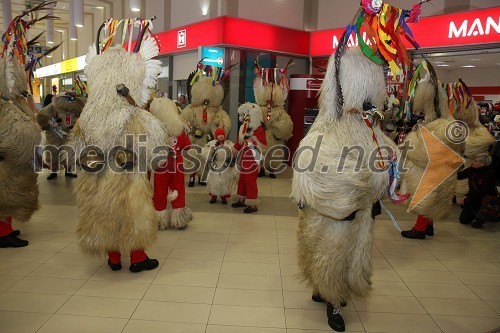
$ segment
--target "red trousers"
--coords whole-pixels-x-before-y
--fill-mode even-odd
[[[170,189],[172,191],[177,191],[177,198],[171,202],[172,207],[173,209],[185,207],[185,194],[184,173],[178,171],[174,172],[170,172],[166,171],[166,168],[161,168],[155,172],[154,177],[154,191],[153,200],[156,211],[164,211],[167,207],[167,197]]]
[[[416,223],[414,227],[417,231],[425,231],[427,226],[428,225],[432,225],[433,223],[433,221],[421,215],[418,215],[418,217]]]
[[[130,262],[133,263],[138,263],[143,261],[147,259],[148,257],[146,253],[142,250],[134,250],[136,251],[131,251],[130,256]],[[117,264],[121,262],[121,256],[120,252],[108,252],[109,261],[113,264]]]
[[[240,173],[238,184],[237,193],[240,197],[247,197],[245,199],[256,200],[258,196],[257,180],[259,171],[257,167],[256,170],[248,173],[244,172]]]
[[[12,217],[8,217],[5,221],[0,220],[0,237],[9,235],[9,234],[13,232],[12,223]]]

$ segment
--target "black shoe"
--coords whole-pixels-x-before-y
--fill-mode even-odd
[[[206,186],[208,184],[204,181],[199,180],[198,183],[198,184],[202,186]]]
[[[194,187],[195,178],[194,177],[190,177],[189,184],[188,182],[188,187]]]
[[[235,208],[247,207],[247,205],[239,201],[234,203],[231,205],[234,209]]]
[[[9,235],[9,236],[16,237],[20,235],[20,231],[18,230],[13,230]]]
[[[147,257],[144,261],[138,263],[134,263],[130,265],[129,269],[130,271],[135,273],[140,272],[144,270],[151,270],[156,268],[160,265],[159,264],[158,260],[154,259],[151,259]]]
[[[187,225],[183,225],[185,226],[178,227],[178,230],[182,230],[186,229]]]
[[[122,267],[121,263],[115,264],[111,263],[111,262],[108,258],[108,267],[109,265],[112,271],[117,271],[122,269]]]
[[[425,231],[419,231],[414,228],[410,229],[412,230],[403,231],[402,230],[401,235],[406,238],[413,239],[425,239]]]
[[[208,202],[211,204],[215,204],[217,202],[217,198],[216,197],[212,197],[210,201]]]
[[[50,174],[47,178],[47,180],[49,180],[56,179],[58,175],[58,174],[54,172]]]
[[[263,167],[259,172],[258,177],[264,177],[265,175],[265,170]]]
[[[273,173],[270,173],[269,176],[270,178],[275,179],[276,177],[277,176]]]
[[[425,235],[430,236],[434,236],[434,229],[432,224],[426,226]]]
[[[9,235],[5,236],[1,236],[0,239],[0,248],[16,248],[28,246],[29,242],[25,240],[23,240],[15,236],[12,236]]]
[[[484,221],[480,220],[476,220],[478,219],[474,220],[471,224],[471,227],[476,228],[482,228],[482,227],[484,223]]]
[[[68,172],[66,172],[65,175],[65,177],[73,178],[77,178],[77,174]]]
[[[322,295],[318,294],[313,293],[312,298],[312,299],[314,302],[318,302],[321,303],[326,301],[320,296]]]
[[[223,205],[226,205],[227,203],[227,199],[225,198],[221,198],[221,201]]]
[[[345,330],[345,323],[341,315],[341,313],[340,309],[332,305],[331,303],[327,303],[327,309],[328,325],[335,331],[340,332],[344,332]]]
[[[244,209],[244,213],[248,214],[253,213],[258,211],[257,207],[253,207],[249,206],[248,207]]]

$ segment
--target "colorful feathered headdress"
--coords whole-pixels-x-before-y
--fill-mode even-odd
[[[91,62],[93,58],[104,53],[109,49],[114,46],[119,28],[122,24],[121,37],[121,44],[126,51],[139,54],[146,64],[146,71],[143,83],[139,105],[145,105],[149,101],[152,89],[156,88],[158,74],[161,70],[161,62],[153,58],[159,55],[160,51],[159,43],[151,32],[153,20],[157,18],[154,17],[148,20],[140,18],[128,19],[110,19],[104,22],[98,29],[96,41],[94,46],[90,46],[85,60],[87,65]],[[137,38],[134,45],[133,36],[137,32]],[[101,41],[101,33],[105,34]]]
[[[236,64],[224,69],[221,67],[212,66],[203,64],[204,58],[198,62],[196,71],[191,74],[189,80],[188,80],[191,87],[200,77],[213,77],[212,85],[214,86],[218,84],[221,84],[230,77],[231,71],[236,65]]]
[[[450,83],[441,83],[441,87],[444,91],[447,97],[448,101],[448,105],[450,112],[453,116],[454,113],[458,113],[459,109],[461,109],[468,113],[471,104],[473,103],[474,99],[469,88],[463,81],[460,77],[458,82]]]
[[[428,60],[423,60],[415,69],[408,85],[407,94],[405,105],[405,110],[406,118],[410,121],[412,112],[411,112],[413,101],[417,87],[421,83],[430,81],[433,86],[435,91],[434,98],[434,111],[437,118],[441,118],[441,110],[439,102],[439,95],[440,83],[437,77],[435,70],[432,65]]]
[[[291,57],[287,64],[284,68],[264,68],[259,65],[259,58],[257,57],[254,63],[254,72],[258,78],[262,78],[262,85],[276,84],[283,88],[288,94],[289,88],[289,82],[286,76],[286,73],[288,69],[292,64],[293,57],[292,59]]]

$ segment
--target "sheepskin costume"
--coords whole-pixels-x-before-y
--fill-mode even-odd
[[[63,93],[54,97],[52,103],[39,111],[37,115],[37,121],[41,128],[45,133],[45,140],[44,144],[54,146],[58,148],[66,143],[68,135],[76,123],[85,105],[86,101],[86,97],[79,97],[71,93]],[[60,156],[53,156],[46,163],[52,166],[52,170],[57,171],[61,162],[66,162],[59,160]]]
[[[382,108],[385,97],[385,82],[383,68],[364,56],[357,47],[350,50],[343,56],[339,74],[344,96],[344,108],[339,110],[337,104],[335,73],[335,62],[332,56],[329,62],[328,69],[321,89],[320,102],[320,111],[316,120],[306,136],[301,142],[300,147],[315,147],[320,141],[319,152],[299,154],[294,162],[298,168],[306,168],[313,162],[313,169],[308,172],[294,172],[291,197],[301,208],[298,234],[298,261],[302,275],[306,282],[328,302],[337,305],[353,297],[365,297],[370,294],[372,269],[371,254],[373,227],[372,207],[386,192],[389,182],[388,174],[370,172],[368,156],[360,155],[354,150],[345,154],[345,147],[359,147],[367,154],[377,150],[377,146],[372,136],[375,135],[379,143],[389,141],[378,126],[373,127],[373,132],[364,122],[361,115],[364,102],[369,101],[378,108]],[[341,172],[337,168],[343,165]]]
[[[185,196],[184,169],[182,152],[190,147],[190,140],[186,133],[188,129],[180,117],[176,103],[168,98],[155,98],[151,103],[150,108],[150,112],[162,122],[166,132],[173,136],[171,140],[165,144],[171,148],[170,154],[165,165],[160,166],[153,174],[154,180],[154,194],[153,199],[159,220],[159,229],[164,230],[170,227],[181,229],[185,228],[193,218],[192,210],[186,207]],[[167,210],[167,201],[171,202],[171,209]]]
[[[484,153],[488,153],[490,149],[495,143],[495,139],[480,122],[478,106],[471,95],[467,86],[460,78],[459,81],[454,83],[442,84],[443,89],[445,90],[448,98],[448,103],[452,112],[453,118],[464,122],[468,130],[468,135],[465,142],[465,150],[463,156],[465,160],[464,164],[466,168],[470,167],[476,156]],[[455,193],[459,201],[463,198],[468,191],[468,179],[463,180],[458,180]]]
[[[231,129],[231,121],[229,115],[221,107],[224,97],[224,90],[221,82],[222,78],[227,78],[230,71],[224,71],[221,80],[217,81],[214,76],[205,76],[213,69],[209,69],[205,66],[199,63],[197,72],[192,73],[188,79],[188,82],[191,86],[189,95],[190,97],[190,103],[182,112],[182,118],[188,125],[190,129],[189,137],[192,144],[201,147],[205,146],[208,142],[214,139],[215,131],[218,128],[222,128],[228,135]],[[201,165],[196,172],[197,177],[201,177],[205,169],[205,165]],[[194,184],[194,180],[191,180],[190,185]],[[187,167],[192,168],[191,163]]]
[[[281,162],[275,161],[271,161],[271,155],[267,156],[267,151],[273,147],[279,145],[286,145],[287,140],[291,138],[293,134],[293,122],[284,107],[288,92],[288,80],[286,77],[286,68],[280,71],[280,79],[274,77],[275,69],[268,69],[260,68],[257,62],[255,72],[257,75],[253,84],[256,103],[261,107],[262,116],[266,130],[266,136],[267,148],[264,152],[266,155],[264,161],[264,169],[274,176],[274,172],[281,164]],[[273,154],[282,158],[287,158],[285,150],[281,149]]]
[[[151,169],[154,147],[164,147],[170,137],[161,121],[140,107],[146,104],[150,97],[150,89],[154,87],[161,68],[161,62],[151,59],[159,53],[159,47],[155,39],[145,30],[134,52],[128,52],[120,46],[90,47],[86,59],[85,74],[88,80],[89,97],[80,117],[70,136],[70,142],[75,148],[83,169],[79,174],[75,188],[79,217],[77,232],[80,248],[86,253],[101,255],[107,253],[111,256],[108,262],[113,270],[117,267],[120,253],[133,253],[138,250],[142,251],[141,258],[147,260],[143,250],[152,245],[157,236],[158,218],[152,201],[153,191],[147,173]],[[111,25],[116,25],[117,21],[109,19],[106,23],[108,32]],[[97,155],[90,151],[96,145],[100,151]],[[126,93],[119,94],[118,88],[125,86]],[[147,30],[148,24],[141,25],[141,29]],[[116,153],[117,149],[125,151],[125,154]],[[100,153],[107,157],[103,163],[103,158]],[[131,254],[131,262],[135,259]]]
[[[423,139],[423,135],[419,127],[422,126],[430,132],[449,148],[458,153],[463,152],[463,144],[455,142],[449,138],[449,129],[453,121],[447,105],[444,93],[438,86],[437,78],[431,64],[425,60],[417,67],[415,75],[421,77],[416,86],[411,110],[413,114],[424,114],[424,120],[417,128],[406,136],[405,142],[409,142],[413,149],[408,150],[404,166],[405,172],[402,179],[401,189],[405,193],[415,194],[425,172],[428,166],[437,168],[433,171],[438,173],[441,165],[429,164],[428,152]],[[455,172],[440,184],[424,184],[432,187],[432,191],[424,198],[415,204],[410,211],[433,221],[441,219],[448,215],[452,205],[452,199],[457,181]],[[442,167],[449,168],[448,164]]]
[[[208,192],[211,197],[210,203],[215,203],[218,197],[220,197],[223,204],[227,204],[227,199],[231,197],[232,188],[236,181],[238,174],[233,162],[236,154],[233,142],[226,140],[226,135],[222,129],[218,128],[215,132],[216,139],[209,142],[203,149],[202,156],[207,156],[207,163],[209,171],[207,181],[207,188]]]
[[[0,210],[0,247],[19,247],[28,245],[28,242],[17,238],[19,231],[14,232],[12,228],[12,221],[27,222],[38,208],[38,191],[36,167],[41,167],[41,160],[39,154],[35,153],[35,147],[41,144],[41,130],[34,120],[34,108],[30,107],[32,103],[32,98],[27,92],[32,74],[25,71],[25,66],[38,59],[28,53],[28,47],[34,40],[27,41],[26,32],[38,19],[37,12],[46,9],[47,3],[43,2],[30,9],[26,9],[21,15],[15,17],[2,37],[3,45],[0,51]]]

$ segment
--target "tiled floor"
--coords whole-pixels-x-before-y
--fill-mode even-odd
[[[287,197],[292,183],[288,174],[275,179],[258,179],[262,202],[258,214],[248,216],[227,206],[209,204],[203,187],[188,189],[188,203],[195,212],[195,219],[185,231],[170,230],[160,232],[155,246],[147,252],[160,260],[161,268],[133,275],[126,268],[119,272],[109,271],[104,257],[96,258],[81,254],[75,241],[75,229],[77,218],[71,179],[60,178],[49,183],[43,175],[39,178],[42,207],[28,224],[18,226],[31,245],[20,249],[0,249],[0,333],[112,332],[281,333],[331,332],[326,322],[325,306],[311,301],[311,291],[297,280],[296,245],[297,210]],[[500,326],[500,225],[489,225],[481,231],[457,223],[459,209],[455,207],[449,219],[436,222],[436,235],[423,241],[402,239],[385,214],[377,219],[375,229],[373,295],[366,300],[351,300],[343,312],[348,332],[478,333],[491,331]],[[404,228],[412,227],[415,216],[405,212],[405,208],[386,203]]]

